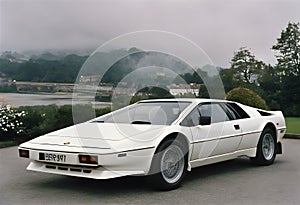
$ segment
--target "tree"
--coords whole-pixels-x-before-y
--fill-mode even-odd
[[[255,84],[257,83],[257,79],[263,68],[264,64],[262,61],[258,61],[248,48],[244,47],[241,47],[238,51],[234,53],[234,56],[231,61],[231,69],[233,69],[233,74],[234,80],[241,84],[239,85],[248,84]]]
[[[299,76],[300,72],[300,36],[299,23],[288,23],[288,25],[286,29],[282,31],[280,36],[277,40],[277,43],[271,48],[276,52],[276,56],[278,63],[277,65],[281,72],[283,76],[287,75],[288,76],[292,75]]]
[[[209,95],[208,91],[205,85],[203,84],[201,84],[199,88],[199,90],[198,94],[199,98],[210,98]]]
[[[265,67],[262,71],[261,77],[258,80],[261,90],[263,90],[264,91],[262,96],[263,96],[270,108],[270,109],[275,110],[281,109],[279,104],[282,94],[281,87],[277,70],[276,68],[270,65],[266,66]]]
[[[220,70],[220,76],[222,80],[224,86],[225,92],[227,92],[238,86],[236,82],[235,80],[234,82],[234,73],[235,73],[234,69],[224,69]]]
[[[285,115],[294,116],[299,116],[300,110],[300,34],[299,23],[288,23],[287,28],[282,31],[279,38],[278,37],[277,42],[272,48],[276,53],[277,62],[276,67],[277,74],[279,78],[280,92],[281,90],[280,97],[281,95],[280,102],[281,108],[284,112]]]
[[[227,100],[239,102],[243,104],[259,108],[267,110],[268,108],[264,99],[261,98],[258,94],[251,90],[246,88],[240,87],[236,88],[235,88],[227,93],[226,98]]]
[[[145,87],[139,90],[135,95],[131,98],[130,103],[131,104],[135,103],[141,100],[151,99],[168,98],[173,98],[175,97],[171,94],[169,92],[167,88],[165,88],[153,86],[154,87]],[[143,95],[138,95],[137,93],[139,93]]]

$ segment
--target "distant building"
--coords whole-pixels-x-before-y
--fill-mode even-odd
[[[12,81],[8,78],[6,76],[4,73],[0,72],[0,85],[3,84],[8,84],[8,83]]]
[[[0,77],[0,85],[3,84],[8,84],[9,80],[9,79],[4,77]]]
[[[164,77],[165,75],[165,73],[163,72],[156,72],[156,76],[159,76]]]
[[[80,76],[79,82],[81,83],[92,84],[99,83],[100,79],[100,75],[92,75],[88,76]]]
[[[182,95],[190,93],[191,94],[193,94],[197,96],[199,95],[199,86],[201,85],[193,83],[192,83],[190,84],[173,84],[169,86],[168,87],[170,94],[174,95],[174,96],[178,95]]]
[[[15,82],[14,82],[18,91],[34,91],[53,92],[66,92],[70,93],[74,91],[73,90],[74,84],[62,83],[53,83],[35,82],[22,82],[17,81]]]

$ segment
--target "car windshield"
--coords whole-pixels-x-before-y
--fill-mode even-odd
[[[160,101],[155,101],[151,102],[141,102],[124,108],[111,113],[111,114],[101,117],[100,117],[92,122],[113,123],[138,124],[144,124],[165,125],[169,125],[177,119],[180,114],[191,102],[169,101],[162,102]]]

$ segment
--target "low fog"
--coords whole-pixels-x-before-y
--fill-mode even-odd
[[[188,1],[180,0],[101,0],[97,1],[89,0],[0,0],[0,51],[10,50],[19,52],[33,50],[74,50],[95,49],[105,42],[122,34],[139,30],[147,30],[151,29],[172,32],[184,36],[199,45],[210,57],[215,64],[221,66],[228,66],[233,54],[239,47],[246,46],[250,48],[257,58],[271,64],[275,62],[274,52],[270,49],[288,22],[300,22],[300,0],[246,0],[242,1],[236,0],[227,0],[223,1],[215,0]]]

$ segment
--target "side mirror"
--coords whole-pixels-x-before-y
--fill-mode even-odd
[[[211,123],[211,117],[209,116],[200,116],[199,123],[201,125],[210,125]]]

